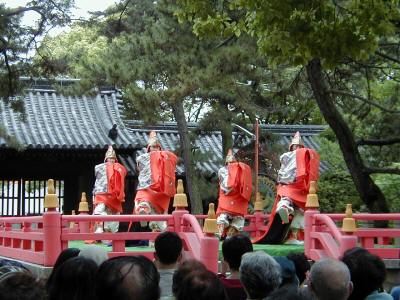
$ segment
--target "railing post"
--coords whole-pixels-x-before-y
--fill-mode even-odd
[[[262,201],[260,192],[257,192],[256,196],[256,200],[254,204],[254,214],[253,212],[254,218],[254,224],[256,229],[255,233],[250,237],[259,237],[261,234],[262,233],[258,230],[264,225],[263,216],[263,210],[264,206]]]
[[[47,186],[47,193],[44,200],[44,206],[47,210],[43,215],[43,234],[44,266],[53,266],[61,252],[61,215],[56,209],[58,206],[58,199],[54,189],[54,183],[52,179],[49,179]]]
[[[315,248],[315,242],[311,238],[311,233],[313,229],[314,224],[313,223],[314,215],[321,213],[318,211],[319,205],[318,196],[316,193],[316,184],[315,180],[310,182],[309,194],[307,195],[307,199],[305,207],[306,210],[304,214],[304,253],[309,259],[311,254],[311,249]]]
[[[200,241],[200,260],[211,272],[217,273],[218,271],[219,242],[219,241],[214,234],[218,231],[215,212],[213,203],[210,203],[209,206],[208,216],[205,220],[204,224],[203,231],[205,235]]]
[[[180,178],[178,181],[177,188],[177,192],[174,197],[173,206],[175,209],[172,213],[173,218],[174,222],[173,226],[176,233],[182,232],[182,219],[183,215],[189,213],[186,209],[188,205],[187,199],[187,195],[184,192],[183,182]]]
[[[342,227],[342,231],[345,235],[342,238],[340,245],[339,251],[339,255],[342,256],[346,250],[350,249],[356,246],[357,244],[357,238],[354,234],[357,230],[356,222],[352,215],[353,214],[352,209],[352,204],[347,204],[345,213],[345,217],[343,220]]]
[[[81,195],[81,200],[79,204],[79,210],[78,208],[79,214],[80,215],[88,215],[89,210],[87,201],[86,194],[84,191]],[[79,232],[82,233],[89,233],[90,231],[90,222],[88,221],[79,221],[78,224]]]

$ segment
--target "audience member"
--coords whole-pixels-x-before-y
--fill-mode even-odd
[[[393,300],[400,300],[400,286],[396,286],[392,288],[391,291],[391,295],[393,298]]]
[[[350,270],[351,277],[354,287],[353,292],[348,299],[359,299],[374,300],[376,299],[389,300],[393,299],[392,296],[384,292],[382,287],[386,277],[386,268],[384,263],[381,258],[368,252],[366,249],[357,247],[347,250],[344,254],[342,260]]]
[[[154,244],[155,248],[155,265],[160,275],[160,287],[161,297],[172,296],[172,281],[173,275],[176,269],[178,264],[182,257],[182,241],[178,235],[174,232],[167,232],[160,233],[157,237]]]
[[[30,272],[25,269],[9,265],[1,268],[0,275],[0,300],[46,300],[46,291],[43,282],[34,277]],[[6,272],[6,267],[8,269]]]
[[[207,270],[204,264],[194,259],[191,259],[183,261],[178,268],[175,272],[173,276],[173,280],[172,289],[173,295],[177,295],[179,293],[181,286],[182,288],[182,283],[188,275],[192,272],[194,272],[200,270]]]
[[[77,248],[66,248],[68,249],[63,250],[58,257],[54,265],[51,273],[47,280],[46,285],[46,290],[52,284],[54,277],[54,275],[56,271],[63,263],[69,259],[76,257],[79,253],[81,251]]]
[[[245,300],[247,296],[243,286],[239,278],[239,269],[241,261],[242,255],[248,252],[252,252],[253,248],[252,244],[249,238],[242,234],[238,234],[226,239],[225,239],[222,245],[223,263],[226,263],[229,269],[229,275],[223,274],[220,275],[220,279],[225,288],[227,295],[230,300]]]
[[[177,300],[218,300],[226,300],[228,299],[226,295],[225,290],[223,285],[219,279],[216,274],[206,269],[198,269],[198,270],[191,272],[184,277],[178,292],[175,296]]]
[[[269,255],[262,251],[258,251],[256,252],[247,253],[243,255],[239,271],[240,275],[240,279],[244,287],[249,299],[261,299],[269,295],[273,291],[279,287],[281,282],[281,272],[279,264]]]
[[[341,261],[329,258],[323,258],[312,265],[310,272],[308,287],[317,300],[347,300],[352,291],[353,286],[350,277],[350,272],[346,265]]]
[[[293,285],[289,285],[288,287],[287,285],[279,288],[271,293],[265,300],[313,300],[313,298],[311,294],[306,291],[308,290],[303,288],[301,289],[300,289]]]
[[[95,288],[95,293],[97,297],[97,300],[128,300],[132,299],[139,300],[158,300],[160,296],[159,282],[160,278],[156,268],[152,262],[147,258],[143,256],[125,256],[112,258],[106,261],[100,266],[96,277]]]
[[[78,256],[83,257],[90,259],[91,259],[99,266],[105,261],[108,259],[108,251],[104,248],[98,245],[90,244],[92,245],[87,245],[80,250],[80,252]]]
[[[16,267],[25,268],[23,264],[15,260],[1,258],[0,261],[0,267],[8,265],[11,265]]]
[[[77,299],[94,300],[95,298],[93,288],[87,288],[89,287],[93,287],[95,283],[94,280],[98,268],[95,262],[90,259],[78,256],[67,260],[57,268],[52,278],[52,282],[48,286],[49,300],[66,300]]]
[[[294,286],[297,288],[299,285],[299,281],[296,274],[296,271],[294,263],[286,257],[282,256],[277,256],[273,258],[277,261],[281,268],[281,279],[282,279],[281,283],[280,288],[285,287]]]
[[[296,275],[299,281],[299,285],[303,284],[306,278],[306,276],[309,271],[311,267],[307,257],[306,257],[304,253],[289,253],[286,258],[290,259],[294,263],[296,271]]]

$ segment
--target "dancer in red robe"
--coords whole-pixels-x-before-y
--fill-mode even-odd
[[[109,146],[105,156],[105,162],[95,166],[95,173],[96,179],[93,191],[93,200],[94,206],[93,215],[111,215],[120,214],[122,211],[122,204],[125,200],[125,195],[124,191],[125,183],[125,177],[127,172],[125,167],[117,162],[116,154],[112,146]],[[97,222],[95,225],[95,233],[112,232],[118,232],[119,222]]]
[[[289,244],[300,244],[303,242],[298,239],[297,233],[304,229],[304,212],[307,196],[311,181],[317,181],[319,176],[319,155],[314,149],[305,148],[299,132],[296,132],[289,147],[289,151],[281,155],[280,159],[281,163],[281,167],[278,173],[277,193],[266,232],[260,237],[254,240],[253,243],[272,244],[279,244],[285,242]],[[290,230],[290,238],[287,239]]]
[[[134,210],[135,214],[164,214],[168,213],[168,209],[171,197],[175,195],[176,191],[175,180],[175,174],[176,164],[178,159],[176,155],[170,151],[162,150],[160,142],[157,137],[156,132],[152,131],[149,136],[147,152],[137,157],[137,165],[139,172],[137,191],[135,199],[135,206]],[[164,231],[166,227],[166,222],[162,221],[153,221],[148,224],[153,231]],[[142,226],[146,226],[148,222],[141,222]]]
[[[225,166],[221,167],[218,172],[219,182],[219,194],[217,214],[218,236],[221,238],[232,236],[243,230],[245,220],[244,216],[247,212],[248,206],[252,191],[252,177],[250,168],[246,163],[237,162],[231,149],[229,149],[225,162]]]

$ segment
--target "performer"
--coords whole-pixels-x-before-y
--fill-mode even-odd
[[[304,229],[304,211],[308,192],[311,181],[317,181],[319,176],[319,155],[314,149],[305,148],[299,132],[296,132],[289,147],[289,151],[280,156],[281,166],[278,175],[277,193],[266,232],[259,238],[253,241],[254,243],[271,244],[276,244],[283,243],[287,237],[291,228],[291,236],[287,241],[288,244],[301,244],[302,242],[297,239],[297,232]]]
[[[252,191],[252,177],[250,168],[246,163],[237,162],[231,149],[229,149],[225,162],[225,166],[221,167],[218,172],[219,182],[219,194],[217,216],[218,235],[220,239],[233,236],[243,230],[245,220],[244,216],[247,212],[248,205]]]
[[[125,167],[117,162],[116,154],[112,146],[110,144],[105,156],[105,162],[95,166],[95,175],[96,179],[93,191],[93,200],[94,206],[93,215],[111,215],[120,214],[122,211],[122,204],[125,200],[124,186],[125,182],[125,177],[127,172]],[[118,232],[119,222],[96,222],[95,227],[95,233],[112,232]]]
[[[157,137],[156,132],[152,131],[149,136],[147,152],[137,157],[137,165],[139,172],[137,191],[135,199],[135,206],[134,210],[135,214],[164,214],[168,213],[168,209],[171,197],[175,195],[176,191],[175,180],[175,171],[178,158],[174,153],[162,149],[161,145]],[[154,231],[164,231],[167,225],[165,221],[151,221],[148,226]],[[142,227],[146,226],[148,222],[141,222]]]

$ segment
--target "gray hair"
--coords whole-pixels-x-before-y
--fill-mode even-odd
[[[82,248],[78,255],[79,257],[83,257],[89,259],[91,259],[99,266],[105,261],[108,259],[108,251],[102,247],[97,245],[86,245],[86,246]]]
[[[352,288],[352,284],[349,269],[344,263],[338,260],[330,258],[323,258],[313,264],[310,271],[309,284],[311,290],[317,299],[332,300],[343,300],[347,299],[351,292]]]
[[[239,269],[240,273],[240,279],[250,299],[257,299],[266,297],[270,293],[277,288],[278,288],[281,282],[281,269],[278,263],[269,255],[262,251],[253,252],[245,253],[242,257],[241,264]]]

